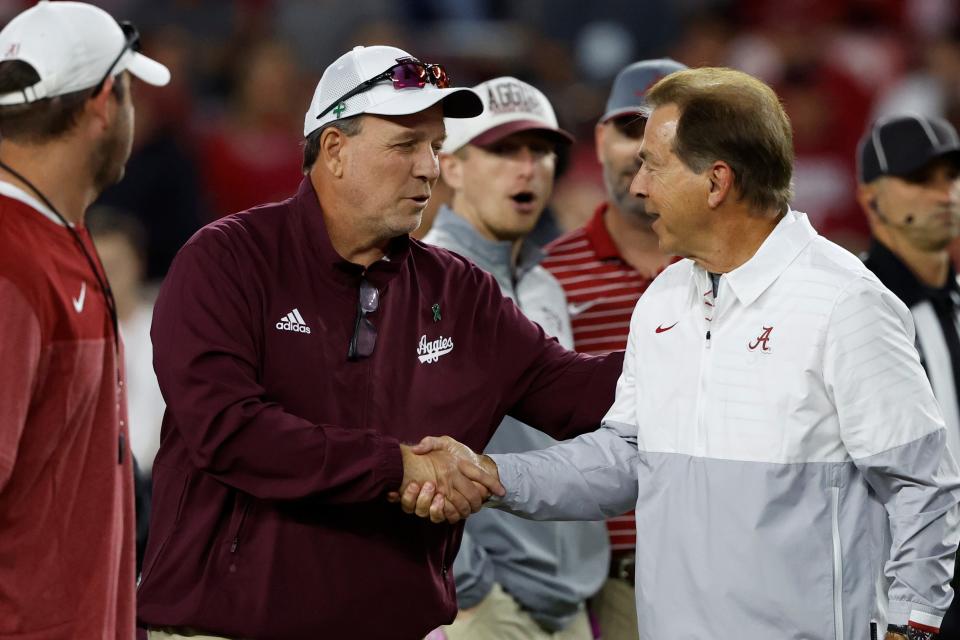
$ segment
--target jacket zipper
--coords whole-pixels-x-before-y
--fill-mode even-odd
[[[843,640],[844,636],[843,625],[843,608],[842,595],[843,575],[841,545],[839,527],[839,501],[840,487],[830,487],[831,495],[831,521],[833,552],[833,595],[835,630],[835,636],[837,640]]]
[[[697,431],[694,437],[694,449],[697,456],[703,455],[705,447],[705,435],[706,431],[705,418],[706,409],[712,365],[711,351],[712,337],[712,328],[717,320],[718,312],[715,299],[711,308],[707,309],[705,303],[701,301],[701,307],[704,311],[706,324],[705,340],[703,344],[699,377],[699,387],[697,399]]]
[[[249,501],[245,498],[243,504],[241,511],[239,520],[236,528],[235,529],[230,548],[230,553],[235,554],[238,548],[240,535],[249,507]]]

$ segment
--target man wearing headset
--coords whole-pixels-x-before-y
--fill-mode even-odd
[[[947,446],[956,458],[960,451],[960,289],[948,250],[949,244],[960,235],[960,138],[952,125],[944,119],[906,115],[879,119],[866,133],[859,146],[858,200],[866,213],[873,237],[866,264],[884,284],[909,307],[916,329],[916,344],[924,367],[941,408],[946,425]],[[942,623],[941,633],[944,638],[957,637],[960,610],[956,598]]]

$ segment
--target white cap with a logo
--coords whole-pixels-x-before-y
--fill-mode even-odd
[[[414,59],[410,54],[398,48],[387,46],[357,46],[334,61],[324,72],[305,115],[304,132],[305,137],[328,123],[360,114],[389,115],[404,115],[418,113],[443,100],[443,116],[450,118],[468,118],[478,115],[482,109],[482,104],[477,95],[469,88],[440,88],[428,82],[421,87],[395,88],[391,81],[383,80],[345,100],[342,98],[363,83],[387,71],[402,61]]]
[[[40,81],[24,90],[0,95],[0,105],[25,104],[94,87],[110,72],[116,74],[125,70],[147,83],[158,86],[168,84],[170,77],[169,70],[163,65],[131,49],[121,26],[110,14],[90,4],[63,0],[55,1],[42,0],[36,5],[20,13],[0,31],[0,61],[20,60],[31,65],[40,77]]]
[[[442,151],[446,153],[453,153],[467,144],[488,146],[511,134],[523,131],[537,131],[559,144],[568,144],[574,141],[573,136],[560,128],[554,111],[547,97],[538,89],[527,83],[512,77],[505,76],[492,79],[475,86],[474,90],[479,94],[484,106],[483,113],[477,117],[465,120],[449,120],[445,122],[447,135]]]

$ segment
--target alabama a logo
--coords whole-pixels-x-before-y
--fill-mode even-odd
[[[771,350],[769,343],[773,327],[762,327],[762,331],[756,339],[748,343],[748,349],[754,351],[759,348],[761,353],[769,353]]]
[[[433,363],[437,362],[439,358],[451,352],[454,347],[454,342],[452,338],[446,338],[442,336],[433,340],[428,340],[426,335],[422,335],[419,341],[417,352],[420,363]]]

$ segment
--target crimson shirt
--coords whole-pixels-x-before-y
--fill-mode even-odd
[[[126,405],[108,309],[87,262],[72,236],[44,206],[14,186],[0,182],[0,636],[34,640],[64,639],[132,639],[134,631],[135,534],[132,466],[127,444]],[[85,227],[77,229],[92,256],[92,244]]]
[[[138,603],[139,620],[144,626],[185,628],[228,637],[287,640],[326,638],[420,639],[437,626],[452,622],[457,610],[452,567],[463,526],[437,525],[404,513],[384,498],[403,479],[399,442],[416,442],[426,435],[449,435],[480,451],[507,413],[562,440],[595,428],[613,400],[623,355],[595,358],[566,351],[506,299],[491,276],[455,254],[402,237],[393,240],[387,258],[364,269],[341,258],[330,243],[317,197],[308,179],[292,199],[223,218],[200,231],[179,253],[157,299],[152,333],[157,374],[167,406],[154,473],[153,515]],[[361,276],[380,291],[378,309],[366,315],[379,332],[372,356],[355,362],[346,358],[355,325]]]

